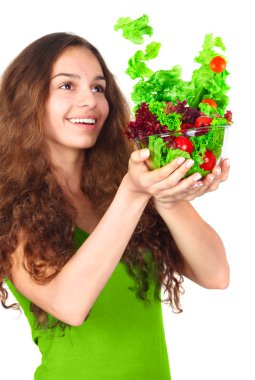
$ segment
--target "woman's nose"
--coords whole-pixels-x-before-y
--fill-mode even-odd
[[[80,92],[77,97],[77,106],[82,107],[86,107],[86,106],[90,108],[94,108],[96,105],[96,98],[94,94],[90,89],[87,89]]]

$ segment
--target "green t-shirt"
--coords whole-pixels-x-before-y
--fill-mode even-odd
[[[135,295],[129,288],[135,285],[134,279],[130,276],[124,263],[120,261],[93,306],[88,317],[81,326],[67,326],[63,334],[60,326],[50,329],[43,329],[38,327],[34,316],[30,309],[30,301],[18,292],[12,283],[6,278],[6,283],[23,310],[31,327],[32,339],[39,348],[42,355],[41,365],[35,371],[34,380],[170,380],[170,370],[164,332],[161,303],[154,298],[155,281],[151,279],[148,294],[151,304],[146,303]],[[78,227],[75,232],[75,237],[78,247],[83,243],[89,235]],[[48,314],[49,321],[54,321],[53,317]]]

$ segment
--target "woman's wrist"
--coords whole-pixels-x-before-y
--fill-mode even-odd
[[[178,201],[168,202],[164,202],[158,201],[158,200],[154,198],[154,203],[155,207],[158,211],[163,210],[173,211],[173,212],[177,210],[177,212],[180,208],[181,210],[184,206],[185,207],[187,206],[185,205],[190,203],[187,201],[182,200]]]
[[[127,197],[129,197],[131,201],[132,199],[139,200],[142,202],[143,202],[147,203],[151,197],[151,195],[138,189],[134,184],[131,179],[129,175],[129,173],[127,173],[123,178],[122,182],[121,183],[120,188],[123,189],[122,191],[126,192]]]

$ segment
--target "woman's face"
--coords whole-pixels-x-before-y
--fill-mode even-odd
[[[109,109],[108,103],[105,94],[106,82],[103,75],[102,69],[97,59],[92,52],[85,48],[81,47],[70,47],[58,58],[53,67],[50,84],[49,96],[45,106],[45,110],[43,123],[45,136],[51,149],[72,149],[79,150],[92,147],[95,143],[108,115]]]

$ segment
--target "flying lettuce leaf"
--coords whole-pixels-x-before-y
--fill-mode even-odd
[[[129,17],[121,18],[118,19],[114,27],[115,32],[116,31],[122,28],[123,33],[123,37],[127,39],[136,44],[142,44],[144,41],[143,35],[153,36],[152,35],[153,31],[152,27],[148,25],[149,19],[147,15],[143,15],[143,16],[135,20],[133,20]]]
[[[159,50],[161,46],[161,44],[157,42],[152,42],[146,46],[146,49],[144,57],[145,60],[150,60],[156,58],[158,56]]]
[[[126,73],[132,78],[130,79],[143,78],[150,77],[150,75],[154,72],[143,62],[144,58],[144,55],[142,51],[138,51],[129,59],[128,63],[128,67],[126,71]]]
[[[145,54],[143,51],[139,50],[129,59],[128,63],[128,67],[126,71],[126,73],[132,78],[130,79],[143,78],[150,77],[153,73],[153,71],[149,68],[147,66],[144,62],[152,59],[156,57],[157,57],[160,47],[161,43],[153,42],[146,46]]]

